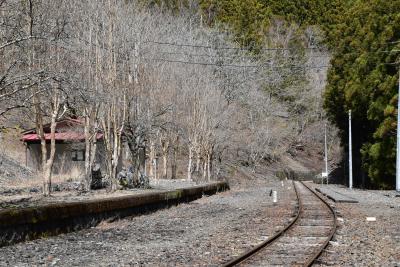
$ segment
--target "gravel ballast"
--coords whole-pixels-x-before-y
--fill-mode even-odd
[[[265,240],[290,220],[293,213],[296,201],[291,182],[287,181],[282,186],[281,182],[263,177],[259,177],[247,183],[252,185],[245,188],[234,188],[230,191],[209,197],[205,197],[190,203],[181,205],[149,214],[113,222],[104,222],[94,228],[50,238],[37,240],[6,247],[0,249],[0,266],[29,266],[42,265],[65,266],[115,266],[128,265],[169,266],[203,266],[218,265],[225,262]],[[271,190],[278,190],[279,201],[277,205],[273,205],[270,194]]]
[[[334,185],[322,186],[313,184],[314,187],[326,187],[356,199],[360,203],[335,203],[330,201],[331,205],[335,206],[338,214],[338,228],[334,238],[320,258],[318,265],[325,266],[400,266],[400,199],[395,191],[360,190],[356,189],[351,190],[341,186]],[[374,217],[377,221],[372,221]],[[368,222],[367,217],[370,218]]]
[[[291,220],[295,210],[295,197],[291,182],[286,180],[282,186],[280,181],[260,175],[251,179],[249,175],[229,191],[149,214],[111,222],[103,222],[96,227],[76,232],[0,248],[0,266],[217,266],[248,250],[266,239]],[[335,203],[328,200],[338,213],[338,229],[333,239],[314,266],[400,266],[400,200],[399,193],[392,191],[350,190],[342,186],[333,185],[325,186],[309,183],[311,188],[324,187],[356,199],[360,203]],[[278,205],[272,204],[271,190],[278,190]],[[179,181],[169,184],[164,181],[159,185],[164,188],[181,185]],[[377,221],[368,221],[366,217],[374,217]]]

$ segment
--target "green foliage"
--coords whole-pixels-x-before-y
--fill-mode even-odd
[[[395,165],[395,154],[397,103],[397,67],[390,63],[398,61],[400,53],[400,43],[392,43],[400,40],[400,1],[373,0],[270,0],[199,0],[203,15],[203,19],[211,25],[217,22],[229,25],[236,35],[236,41],[242,46],[256,51],[268,41],[266,36],[275,19],[285,20],[288,26],[294,23],[302,27],[317,25],[324,30],[326,44],[332,49],[333,55],[329,72],[324,105],[330,118],[340,129],[342,143],[346,148],[348,140],[348,110],[352,109],[353,119],[353,150],[356,178],[360,178],[360,173],[363,169],[372,180],[372,184],[386,188],[394,185]],[[301,47],[301,40],[294,46]],[[285,86],[286,80],[278,86]],[[291,96],[285,96],[289,102]]]
[[[290,22],[295,22],[300,25],[331,25],[335,19],[336,15],[346,1],[341,0],[303,0],[299,1],[287,0],[260,0],[265,6],[269,6],[271,9],[273,14],[281,17]]]
[[[337,24],[341,17],[341,15],[347,7],[351,5],[352,0],[270,0],[200,0],[200,6],[206,18],[206,21],[211,25],[215,22],[221,22],[231,26],[237,37],[237,40],[241,46],[252,49],[262,45],[266,35],[271,19],[278,19],[285,20],[288,24],[295,23],[301,26],[314,25],[320,25],[328,34],[331,33],[332,26]]]
[[[153,7],[159,7],[159,8],[175,12],[179,12],[181,9],[189,7],[188,6],[188,0],[139,0],[139,3],[143,5],[144,6],[152,8]]]
[[[236,41],[243,47],[252,49],[256,49],[262,44],[267,28],[268,30],[270,16],[271,14],[269,9],[257,0],[249,0],[245,1],[241,0],[200,0],[200,6],[205,13],[209,24],[216,21],[229,25],[234,32],[236,37]]]
[[[350,8],[346,10],[338,24],[331,28],[335,29],[328,36],[329,41],[335,49],[331,68],[328,75],[328,84],[325,96],[325,106],[330,117],[341,130],[343,144],[347,144],[347,111],[352,108],[353,116],[353,142],[355,143],[354,156],[361,159],[356,167],[363,168],[376,186],[386,188],[394,185],[395,163],[397,86],[398,77],[396,67],[390,63],[395,62],[399,54],[394,50],[399,50],[399,45],[391,42],[400,40],[400,1],[371,0],[367,1],[358,1]]]

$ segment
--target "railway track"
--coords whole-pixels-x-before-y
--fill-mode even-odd
[[[329,204],[302,182],[293,182],[298,201],[297,214],[290,224],[270,238],[254,248],[229,262],[224,265],[225,267],[236,266],[311,266],[323,251],[333,236],[336,230],[336,214]]]

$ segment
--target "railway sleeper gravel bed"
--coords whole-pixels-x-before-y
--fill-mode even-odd
[[[313,184],[312,186],[320,189],[327,188],[351,197],[358,201],[358,203],[336,203],[330,200],[330,204],[335,206],[338,216],[338,229],[333,239],[319,258],[314,266],[379,266],[396,267],[400,266],[400,226],[399,222],[400,214],[400,200],[396,191],[349,189],[340,185],[325,185]],[[367,221],[366,217],[375,217],[377,221]]]
[[[0,247],[23,241],[60,234],[94,226],[104,220],[113,220],[135,214],[148,213],[148,212],[178,204],[184,202],[192,201],[205,195],[209,195],[229,189],[227,182],[215,182],[202,185],[158,192],[146,193],[142,194],[91,200],[48,204],[35,207],[6,209],[0,210]]]
[[[0,248],[0,266],[122,266],[218,266],[223,264],[267,239],[286,225],[295,214],[296,197],[291,182],[287,181],[282,184],[274,178],[258,175],[257,179],[247,178],[246,185],[242,184],[220,194],[202,198],[195,201],[155,212],[147,215],[130,217],[111,222],[103,222],[95,227],[44,239],[40,239]],[[278,203],[274,206],[270,193],[271,189],[278,191]]]
[[[225,264],[224,267],[239,266],[271,266],[275,265],[286,266],[311,266],[325,248],[334,235],[336,228],[336,214],[331,206],[307,186],[301,182],[293,182],[295,189],[299,205],[295,217],[291,223],[275,235],[252,249]],[[312,225],[306,225],[310,221],[310,217],[312,221]],[[330,224],[325,223],[329,220]],[[316,223],[320,220],[321,224]]]

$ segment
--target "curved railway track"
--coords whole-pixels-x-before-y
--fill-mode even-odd
[[[224,265],[225,267],[234,266],[311,266],[315,260],[319,257],[332,238],[336,230],[336,213],[328,203],[302,182],[293,182],[298,201],[297,213],[294,219],[283,229],[259,245],[229,262]]]

